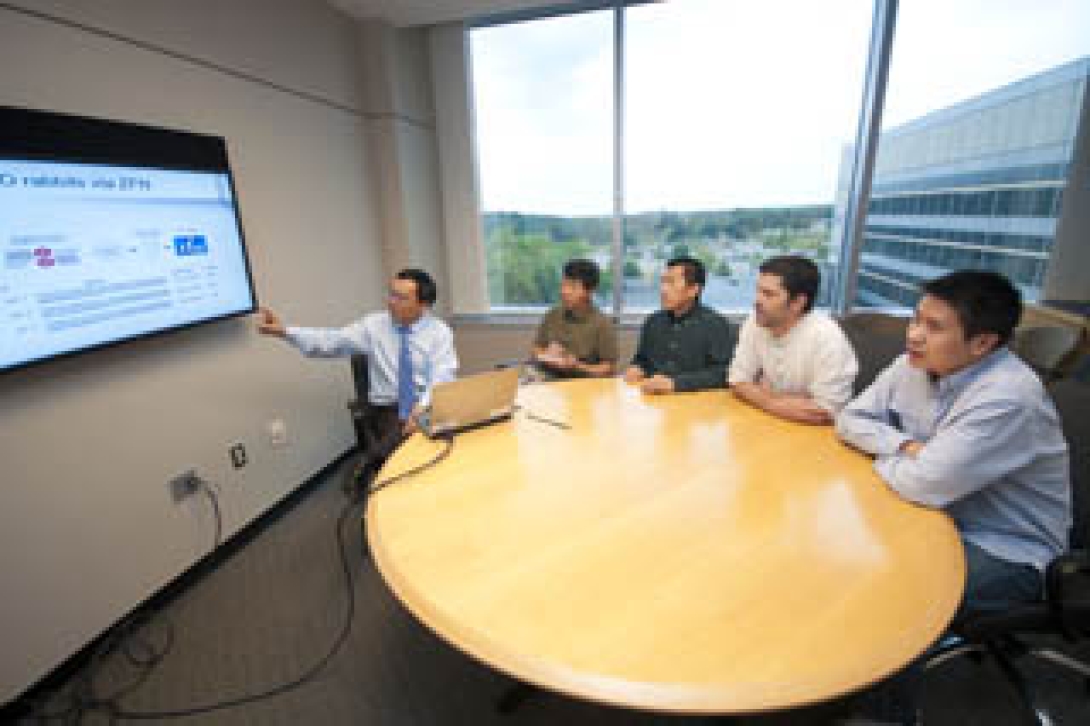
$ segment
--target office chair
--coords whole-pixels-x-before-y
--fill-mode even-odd
[[[1090,709],[1090,664],[1051,647],[1031,644],[1025,636],[1058,635],[1068,644],[1085,643],[1090,636],[1090,483],[1090,385],[1069,379],[1052,384],[1049,389],[1058,409],[1069,446],[1074,523],[1071,532],[1071,549],[1051,562],[1046,571],[1045,597],[1042,602],[1015,607],[1003,612],[975,617],[956,628],[956,638],[948,645],[936,649],[924,662],[925,671],[959,655],[972,655],[977,662],[985,655],[993,657],[1007,681],[1017,691],[1026,723],[1041,724],[1049,723],[1034,707],[1031,689],[1014,662],[1025,657],[1037,658],[1081,676],[1088,688],[1086,708]]]
[[[1082,337],[1082,330],[1064,326],[1039,326],[1019,329],[1015,333],[1011,346],[1012,350],[1017,354],[1040,375],[1043,381],[1049,383],[1061,377],[1066,365],[1073,357]]]
[[[877,312],[852,312],[841,319],[841,324],[856,330],[904,337],[909,321],[909,317]]]
[[[872,312],[851,313],[838,321],[856,353],[859,365],[859,372],[853,386],[853,395],[857,395],[870,385],[881,371],[893,362],[905,349],[905,341],[908,319],[904,317]]]
[[[345,483],[345,491],[354,491],[359,483],[359,479],[364,473],[372,470],[374,462],[370,459],[376,443],[372,422],[373,412],[369,399],[369,372],[367,355],[357,354],[350,357],[350,362],[356,397],[347,403],[357,437],[357,457],[355,463],[348,468],[348,478]]]
[[[1090,354],[1084,354],[1080,357],[1077,357],[1072,366],[1071,377],[1085,384],[1090,384]]]

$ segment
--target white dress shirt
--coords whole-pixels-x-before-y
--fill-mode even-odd
[[[853,383],[858,372],[858,363],[852,346],[837,323],[823,313],[808,312],[786,333],[779,337],[757,324],[752,314],[744,321],[728,374],[728,384],[767,382],[776,393],[808,395],[819,406],[834,415],[851,399]]]
[[[401,343],[397,325],[387,311],[370,313],[360,320],[340,329],[287,327],[286,339],[304,354],[311,357],[336,357],[363,354],[367,356],[369,376],[369,401],[375,405],[396,405],[398,360]],[[426,313],[410,326],[409,343],[413,366],[413,377],[417,403],[425,407],[430,400],[431,390],[435,384],[455,380],[458,364],[452,332],[446,323],[430,313]]]

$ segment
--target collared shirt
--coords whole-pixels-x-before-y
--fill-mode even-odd
[[[759,325],[751,314],[741,328],[738,345],[730,365],[728,380],[729,384],[768,382],[773,390],[780,393],[808,395],[820,407],[835,415],[851,398],[853,384],[859,368],[855,352],[838,324],[823,313],[809,312],[804,315],[783,335],[778,337]]]
[[[387,311],[371,313],[358,321],[340,329],[328,329],[289,327],[286,332],[287,340],[308,357],[332,357],[362,354],[367,355],[369,378],[369,401],[375,405],[391,405],[397,403],[397,371],[401,340],[398,326]],[[458,365],[452,332],[445,322],[430,313],[426,313],[410,326],[409,344],[413,367],[413,376],[417,402],[425,406],[430,399],[431,389],[436,383],[454,381]]]
[[[545,347],[554,342],[559,343],[580,362],[591,364],[606,362],[616,362],[619,356],[616,330],[610,318],[600,312],[597,308],[592,306],[585,311],[577,312],[565,309],[561,304],[549,311],[540,322],[534,340],[534,346]]]
[[[666,310],[660,310],[647,317],[642,326],[636,353],[631,362],[649,376],[660,374],[673,379],[676,392],[725,387],[725,374],[737,339],[736,330],[723,316],[697,302],[685,315],[677,316]]]
[[[925,372],[910,365],[902,355],[840,413],[835,427],[845,441],[876,456],[875,469],[904,498],[930,507],[943,508],[955,521],[964,539],[1007,561],[1031,564],[1043,571],[1051,559],[1065,550],[1072,519],[1068,452],[1057,411],[1034,372],[1005,347],[963,370],[935,381]],[[910,440],[925,444],[915,457],[898,452],[901,445]]]

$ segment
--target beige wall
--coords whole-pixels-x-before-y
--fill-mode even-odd
[[[206,61],[237,73],[244,74],[329,100],[358,110],[362,108],[359,66],[352,61],[357,52],[356,25],[324,3],[309,0],[116,0],[10,0],[6,4],[25,7],[33,11],[105,31],[172,52]],[[285,48],[293,52],[286,57]]]
[[[167,480],[190,467],[220,486],[227,535],[256,517],[349,447],[354,438],[344,403],[351,391],[346,363],[303,360],[286,346],[256,336],[246,319],[213,324],[0,376],[0,577],[4,591],[0,603],[0,704],[15,696],[204,555],[214,532],[208,504],[197,497],[177,506],[168,494]],[[357,26],[314,0],[187,0],[99,0],[93,3],[27,1],[19,4],[60,17],[52,20],[0,7],[0,103],[70,112],[222,135],[227,138],[259,297],[294,323],[341,323],[381,304],[384,279],[361,88]],[[272,417],[286,421],[291,445],[281,450],[269,447],[264,429]],[[226,449],[237,441],[247,445],[251,463],[243,470],[230,469]],[[74,26],[63,19],[123,37],[119,38]]]
[[[474,141],[474,121],[470,105],[471,91],[471,77],[466,34],[461,23],[430,28],[429,37],[432,75],[435,94],[436,139],[438,154],[442,212],[442,225],[450,281],[453,312],[459,313],[484,313],[488,311],[486,271],[481,223],[478,211],[478,179]]]
[[[362,24],[360,32],[364,66],[365,103],[372,118],[369,124],[372,175],[377,179],[381,202],[379,206],[386,274],[392,274],[405,267],[418,267],[428,270],[436,279],[440,292],[437,310],[440,314],[449,314],[451,297],[446,253],[443,241],[442,216],[429,58],[425,31],[414,29],[399,30],[382,21],[374,20]]]

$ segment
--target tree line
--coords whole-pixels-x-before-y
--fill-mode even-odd
[[[482,215],[490,300],[497,304],[522,305],[550,305],[556,303],[563,262],[574,257],[589,257],[607,261],[612,238],[612,217],[607,215],[579,217],[505,212],[489,212]],[[730,266],[712,252],[712,247],[733,241],[756,240],[773,249],[803,248],[812,252],[824,245],[824,235],[811,232],[815,225],[828,224],[833,210],[828,204],[793,207],[682,212],[664,211],[635,214],[626,217],[624,238],[625,256],[623,275],[628,278],[640,277],[641,269],[635,258],[646,252],[660,258],[682,254],[691,254],[703,260],[712,275],[731,276]],[[609,297],[612,286],[612,272],[604,265],[600,296]]]

